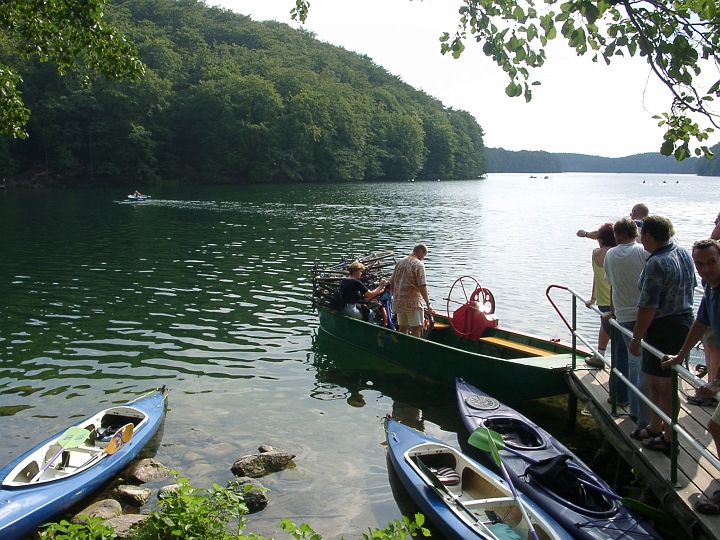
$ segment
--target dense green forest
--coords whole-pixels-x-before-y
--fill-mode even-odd
[[[477,178],[485,172],[482,129],[469,113],[444,107],[441,102],[413,88],[366,57],[317,41],[311,33],[276,22],[258,22],[239,14],[206,5],[200,0],[113,0],[105,13],[136,45],[147,72],[141,82],[97,81],[90,89],[82,87],[79,75],[59,76],[54,66],[18,56],[18,45],[0,33],[0,59],[24,75],[20,90],[31,113],[27,140],[0,138],[0,173],[8,178],[73,185],[89,184],[141,186],[167,184],[226,184],[284,182],[315,182]]]

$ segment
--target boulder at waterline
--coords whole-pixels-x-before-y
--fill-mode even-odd
[[[148,488],[132,485],[121,485],[116,488],[116,497],[121,501],[136,507],[143,506],[149,499],[152,493],[152,491]]]
[[[91,504],[76,514],[71,520],[72,523],[78,524],[86,522],[83,516],[94,517],[98,517],[107,520],[122,515],[122,506],[117,500],[111,499],[102,499]]]
[[[268,504],[269,500],[266,494],[266,488],[257,480],[247,477],[239,477],[228,482],[228,488],[242,496],[247,507],[249,513],[255,513],[265,508]],[[246,486],[252,486],[251,490]]]
[[[170,473],[169,469],[154,459],[146,458],[132,463],[126,471],[126,476],[129,480],[138,482],[139,483],[147,483],[167,477]]]
[[[144,514],[125,514],[105,521],[106,523],[112,527],[113,527],[116,538],[124,539],[130,537],[131,528],[147,518],[148,516]]]
[[[270,473],[296,467],[293,461],[295,454],[278,451],[272,451],[257,454],[247,455],[240,458],[232,465],[231,470],[235,476],[244,476],[254,478],[260,477]]]

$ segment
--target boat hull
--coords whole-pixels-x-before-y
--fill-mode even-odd
[[[476,514],[476,519],[488,519],[481,514],[487,509],[477,496],[484,493],[483,501],[498,500],[494,509],[523,537],[528,537],[528,529],[523,526],[521,515],[505,482],[481,465],[454,449],[426,435],[388,418],[385,422],[388,454],[390,461],[403,485],[421,510],[448,540],[466,540],[470,538],[490,538],[489,534],[484,534],[481,527],[474,526],[463,513],[454,511],[454,504],[444,497],[423,478],[413,460],[417,456],[422,456],[423,461],[440,457],[454,460],[462,481],[460,485],[449,489],[461,498],[472,499],[462,502]],[[519,495],[541,540],[568,540],[572,538],[541,509],[525,497]],[[475,472],[482,473],[482,481],[472,485],[471,480],[480,478]],[[471,489],[485,486],[474,494]]]
[[[516,411],[459,378],[456,382],[458,404],[465,428],[471,433],[481,426],[501,433],[507,447],[498,451],[511,480],[518,490],[528,496],[567,530],[573,537],[581,540],[620,539],[656,539],[660,538],[644,519],[635,515],[619,500],[601,494],[598,490],[586,489],[586,504],[581,503],[581,497],[564,498],[534,479],[526,470],[535,463],[560,456],[570,456],[565,461],[574,476],[591,483],[609,493],[616,495],[610,486],[597,476],[588,466],[550,434]]]
[[[62,431],[30,450],[11,463],[0,469],[0,478],[4,482],[0,487],[0,537],[4,540],[13,540],[23,538],[37,528],[99,488],[105,483],[121,472],[138,454],[156,433],[163,419],[167,392],[163,390],[117,408],[127,412],[132,409],[145,417],[139,422],[131,439],[111,455],[107,454],[80,472],[51,481],[20,484],[13,480],[18,477],[17,470],[26,463],[32,462],[39,449],[57,440],[65,432]],[[80,425],[88,421],[84,420],[75,425]],[[116,408],[110,408],[106,411],[112,411]]]
[[[500,356],[501,350],[484,343],[463,339],[455,335],[446,318],[436,315],[437,326],[426,340],[394,331],[385,327],[342,315],[323,306],[318,306],[321,329],[336,338],[444,384],[454,386],[456,377],[461,377],[482,389],[492,390],[499,398],[509,402],[564,394],[568,392],[565,377],[573,362],[572,350],[569,346],[502,328],[487,328],[486,334],[548,350],[552,354],[548,356],[529,357],[513,351],[505,351],[504,356]],[[578,358],[584,358],[582,352]]]

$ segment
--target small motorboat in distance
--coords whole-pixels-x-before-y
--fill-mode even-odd
[[[44,441],[0,470],[0,538],[7,540],[21,539],[98,488],[118,474],[131,462],[156,433],[164,417],[167,390],[165,386],[126,404],[105,409]]]
[[[498,452],[512,482],[517,490],[531,499],[578,540],[652,540],[661,538],[645,519],[628,508],[628,504],[636,503],[633,508],[645,509],[646,505],[638,501],[622,498],[575,455],[550,434],[521,414],[461,379],[456,379],[456,385],[458,406],[465,426],[471,434],[480,427],[494,431],[502,437],[504,448],[498,448]],[[661,512],[647,506],[650,511]]]
[[[497,475],[457,450],[413,429],[400,424],[388,416],[384,421],[388,451],[391,462],[403,484],[420,509],[435,525],[448,540],[467,540],[473,538],[492,540],[508,538],[533,539],[532,529],[536,532],[538,540],[572,540],[571,536],[540,508],[523,494],[519,494],[517,500],[512,494],[510,487]]]
[[[151,197],[147,195],[128,195],[128,200],[133,201],[144,201]]]

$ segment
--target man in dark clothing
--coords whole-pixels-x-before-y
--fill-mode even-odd
[[[664,357],[662,364],[663,368],[682,363],[687,357],[690,351],[702,337],[709,327],[716,338],[720,336],[720,243],[715,240],[709,239],[696,242],[693,247],[692,256],[698,273],[705,283],[705,291],[698,310],[697,318],[691,327],[683,345],[677,355]],[[720,490],[715,490],[713,494],[705,499],[700,499],[695,502],[694,507],[699,512],[709,514],[720,514]],[[714,373],[708,373],[709,382],[698,388],[698,395],[706,397],[715,397],[720,391],[720,368]],[[707,429],[714,441],[716,448],[716,452],[720,452],[720,405],[718,405],[707,424]]]
[[[638,283],[640,290],[636,322],[628,349],[630,354],[637,355],[641,352],[641,337],[648,344],[666,353],[675,354],[680,350],[693,322],[693,294],[696,284],[695,271],[690,254],[676,242],[671,239],[674,229],[669,219],[661,216],[649,216],[643,223],[641,241],[646,251],[650,253]],[[643,353],[642,370],[646,377],[650,401],[668,416],[672,416],[671,411],[672,393],[670,371],[661,367],[661,360],[645,349]],[[674,434],[670,425],[666,425],[654,410],[647,427],[633,431],[630,436],[641,441],[645,449],[668,452]]]

